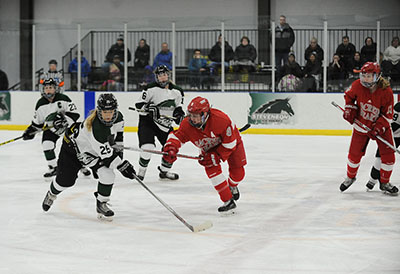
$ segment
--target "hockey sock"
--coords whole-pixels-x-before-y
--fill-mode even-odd
[[[245,173],[244,167],[239,167],[241,168],[229,168],[229,175],[228,182],[231,187],[235,187],[244,179]]]
[[[111,194],[112,188],[113,188],[113,184],[108,185],[104,184],[103,184],[100,182],[98,182],[98,191],[97,189],[98,194],[104,197],[104,198],[108,198]],[[102,200],[100,199],[99,199],[100,201]]]
[[[231,198],[232,200],[232,194],[227,181],[222,173],[220,173],[220,174],[214,177],[210,178],[212,183],[217,191],[219,195],[221,200],[224,202],[229,201]]]
[[[392,171],[393,165],[390,165],[382,164],[380,171],[380,179],[381,183],[388,183],[390,180],[391,175]]]
[[[160,168],[162,172],[168,172],[171,168],[172,166],[173,165],[167,162],[162,158],[161,164]]]
[[[357,172],[360,164],[359,160],[358,162],[355,162],[350,159],[348,159],[347,168],[347,177],[350,178],[355,178],[357,174]]]
[[[61,186],[57,183],[56,178],[53,178],[53,179],[50,185],[50,192],[55,195],[58,195],[59,194],[66,189],[68,188],[66,187]]]
[[[44,154],[49,166],[50,166],[54,167],[57,166],[57,162],[55,152],[54,150],[46,150],[48,151],[44,151]]]
[[[379,170],[374,167],[372,167],[370,175],[370,179],[374,181],[376,181],[380,179],[380,170]]]

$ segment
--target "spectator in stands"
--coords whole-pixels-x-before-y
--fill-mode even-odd
[[[241,72],[246,73],[255,71],[255,65],[256,67],[255,61],[257,57],[257,52],[254,46],[250,44],[250,40],[247,36],[243,36],[241,39],[241,43],[240,45],[236,47],[234,54],[234,63],[233,68],[234,72]]]
[[[106,80],[103,84],[101,89],[103,90],[112,91],[119,91],[123,90],[123,82],[124,68],[122,64],[121,63],[121,58],[117,55],[116,54],[113,58],[113,62],[114,63],[110,64],[109,69],[108,80]]]
[[[53,59],[49,61],[49,69],[48,71],[43,73],[40,77],[39,83],[39,87],[40,91],[43,87],[42,85],[45,79],[49,79],[52,78],[57,83],[57,87],[55,88],[59,91],[57,92],[64,92],[64,78],[62,72],[57,70],[57,61]]]
[[[301,82],[301,78],[303,77],[303,73],[300,65],[296,62],[294,53],[290,52],[288,56],[288,61],[285,65],[280,68],[280,73],[279,73],[282,77],[278,84],[278,90],[281,91],[296,91],[299,89]]]
[[[288,55],[294,43],[295,39],[294,31],[293,30],[286,21],[286,17],[282,14],[280,17],[280,24],[276,26],[275,31],[275,64],[277,69],[281,68],[282,63],[282,61],[284,65],[287,61]]]
[[[316,54],[317,61],[322,62],[324,58],[324,52],[323,50],[318,43],[318,42],[317,38],[313,37],[310,41],[310,44],[305,51],[304,57],[307,63],[308,60],[309,62],[309,57],[312,52],[316,52],[317,56]]]
[[[147,65],[144,69],[144,73],[140,83],[139,84],[139,89],[142,90],[150,83],[155,81],[154,76],[153,70],[151,66],[149,65]]]
[[[191,60],[189,61],[188,68],[190,72],[191,76],[190,86],[194,89],[200,89],[200,85],[203,85],[207,72],[207,60],[201,55],[201,51],[198,49],[194,49],[194,54]]]
[[[148,64],[149,66],[150,52],[150,48],[145,39],[141,39],[139,42],[138,46],[135,51],[134,58],[135,56],[134,63],[135,70],[143,70]]]
[[[321,80],[322,66],[321,62],[317,61],[317,54],[316,52],[312,52],[309,57],[309,61],[307,61],[306,65],[303,71],[304,75],[303,85],[302,90],[305,91],[314,91],[319,90],[320,80]]]
[[[372,38],[373,37],[367,37],[365,40],[365,44],[361,49],[361,58],[363,62],[375,62],[376,60],[376,56],[377,46],[374,42]]]
[[[214,71],[218,71],[218,67],[222,66],[221,65],[221,51],[222,35],[220,34],[216,43],[211,49],[211,50],[208,56],[211,61],[210,68],[211,72]],[[226,71],[229,67],[229,62],[234,59],[234,53],[232,48],[227,41],[225,41],[224,50],[225,54],[224,58],[225,60],[224,65]]]
[[[77,90],[77,82],[78,62],[77,60],[78,56],[78,51],[76,51],[75,56],[76,56],[70,63],[68,68],[68,72],[71,73],[71,90]],[[88,82],[88,76],[91,71],[91,68],[87,60],[83,55],[83,51],[81,51],[81,80],[82,88],[86,88],[86,86]]]
[[[353,58],[356,51],[356,50],[355,46],[351,43],[349,42],[349,38],[347,35],[342,37],[342,43],[338,46],[336,50],[336,54],[339,55],[340,59],[344,64],[347,71],[349,71],[351,66],[351,62]]]
[[[399,37],[393,37],[392,41],[390,46],[385,49],[382,64],[383,75],[387,77],[388,76],[389,76],[395,81],[396,81],[400,80],[400,52],[399,41]]]
[[[102,66],[105,71],[108,71],[109,66],[113,63],[113,60],[116,55],[118,55],[120,59],[121,65],[123,66],[125,61],[124,58],[124,39],[121,37],[120,36],[117,40],[116,44],[112,45],[110,49],[108,51],[106,56],[106,60],[104,64]],[[129,49],[128,50],[127,56],[128,60],[126,61],[130,62],[131,60],[131,53]]]
[[[8,90],[9,82],[8,83],[8,78],[6,73],[0,69],[0,91],[3,91]]]
[[[161,50],[156,56],[153,63],[153,70],[155,70],[158,66],[162,65],[166,65],[168,68],[168,69],[172,70],[172,52],[169,51],[168,44],[165,42],[164,41],[161,45]]]
[[[350,72],[350,76],[353,78],[359,78],[359,74],[363,65],[365,62],[361,60],[361,56],[360,52],[356,51],[354,55],[354,57],[352,61],[351,71]]]
[[[343,80],[346,78],[346,74],[347,72],[344,66],[344,64],[340,59],[339,55],[335,54],[334,53],[332,62],[329,64],[328,71],[328,80]]]

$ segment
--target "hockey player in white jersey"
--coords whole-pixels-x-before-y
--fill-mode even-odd
[[[112,144],[123,145],[123,138],[124,122],[122,113],[118,111],[118,106],[116,98],[110,93],[100,95],[97,102],[97,108],[83,122],[79,122],[75,124],[65,133],[63,142],[59,156],[57,174],[53,180],[42,204],[43,211],[48,211],[56,198],[61,192],[75,184],[79,170],[84,166],[92,168],[94,176],[99,179],[96,192],[94,194],[96,198],[96,209],[99,219],[112,220],[114,213],[109,207],[107,203],[109,201],[115,178],[114,169],[118,169],[125,178],[134,179],[135,169],[128,161],[123,159],[122,151],[118,151],[113,148]]]
[[[397,102],[394,106],[393,119],[391,124],[391,128],[393,132],[395,146],[397,149],[400,145],[400,102]],[[381,159],[379,151],[379,149],[377,149],[375,162],[374,163],[373,167],[371,169],[370,178],[366,185],[367,189],[368,190],[372,190],[377,182],[380,181],[380,171],[382,163],[381,164]],[[380,183],[380,188],[382,191],[386,191],[385,190]],[[397,196],[398,190],[393,194]],[[396,185],[393,187],[397,189]]]
[[[42,97],[38,100],[36,104],[34,116],[30,126],[25,131],[23,135],[23,140],[29,140],[34,138],[35,134],[39,132],[43,128],[50,128],[43,131],[42,140],[42,145],[45,157],[47,161],[49,169],[44,175],[45,178],[49,178],[56,175],[57,163],[56,155],[55,153],[56,143],[60,136],[64,134],[65,130],[70,126],[77,121],[80,116],[75,105],[67,95],[62,94],[56,89],[57,84],[54,79],[51,78],[44,80],[41,92]],[[90,171],[85,169],[81,171],[87,176],[90,175]]]
[[[182,107],[184,92],[180,87],[172,83],[170,79],[170,70],[164,65],[159,65],[154,72],[156,81],[148,85],[142,92],[139,99],[135,105],[140,112],[138,129],[139,147],[143,149],[155,149],[155,136],[159,141],[163,147],[169,134],[173,129],[172,125],[174,121],[178,126],[185,115]],[[159,179],[175,180],[179,179],[178,174],[170,172],[171,164],[162,159],[161,164],[159,168]],[[138,177],[143,180],[149,163],[151,158],[151,154],[146,152],[140,152]]]

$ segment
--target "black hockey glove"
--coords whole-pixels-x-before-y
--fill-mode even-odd
[[[29,140],[33,139],[35,135],[37,130],[38,130],[35,126],[31,125],[25,130],[25,131],[22,136],[23,136],[23,140]]]
[[[152,104],[151,104],[147,106],[147,110],[149,113],[153,118],[153,120],[158,120],[160,118],[160,114],[159,109],[156,105]]]
[[[55,133],[55,134],[60,136],[61,135],[65,132],[68,126],[68,122],[64,115],[60,113],[57,113],[53,121],[53,128],[50,129]]]
[[[129,161],[125,160],[116,168],[121,172],[121,174],[125,177],[130,179],[134,179],[134,176],[136,173],[133,166]]]
[[[183,119],[185,115],[185,113],[182,109],[181,107],[177,107],[177,109],[176,107],[173,113],[173,117],[175,118],[174,121],[177,125],[179,125]]]

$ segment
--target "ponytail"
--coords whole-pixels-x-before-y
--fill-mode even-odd
[[[377,84],[378,88],[385,89],[389,87],[390,87],[390,82],[386,79],[381,76],[380,77],[378,80]]]
[[[86,123],[85,121],[86,129],[87,127],[88,131],[91,131],[92,129],[92,124],[94,120],[97,115],[97,111],[99,110],[95,109],[91,111],[89,116],[86,119]]]

